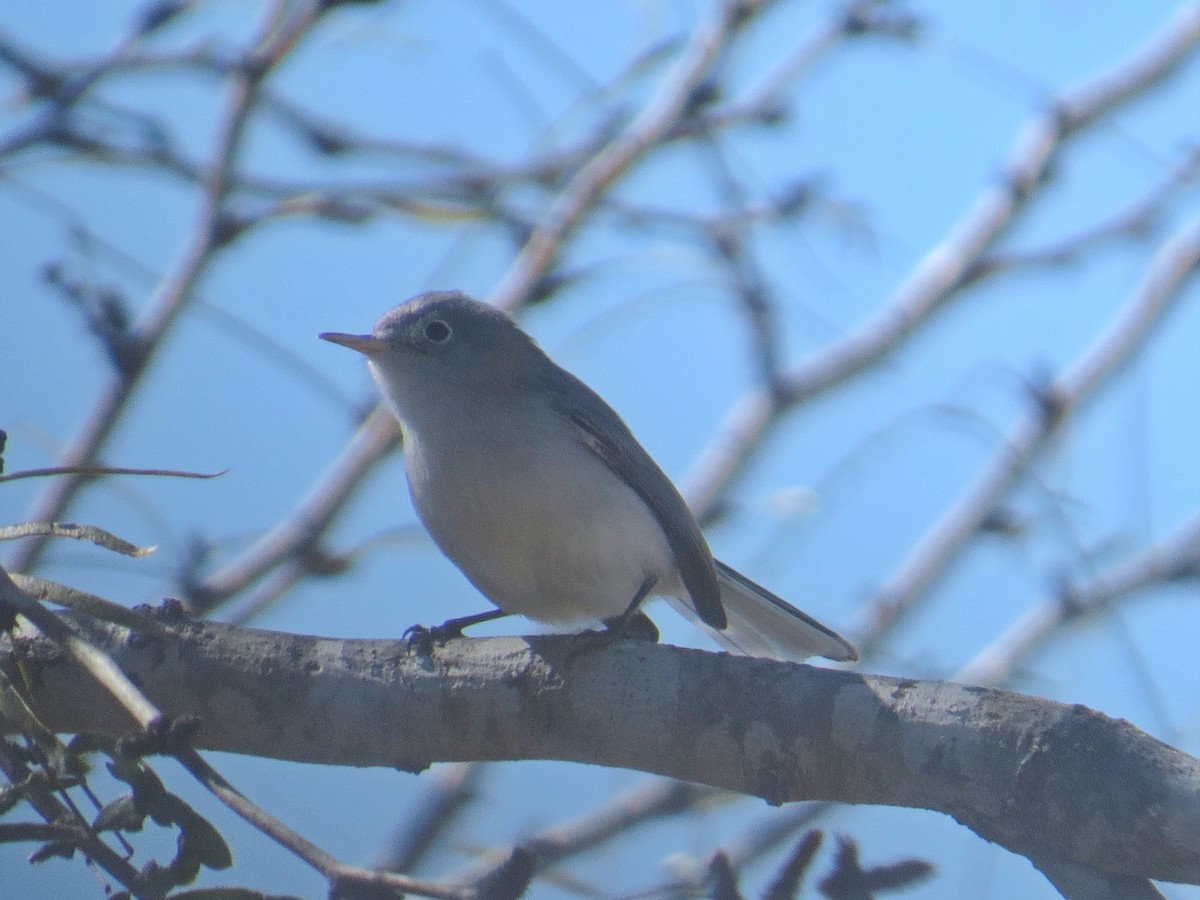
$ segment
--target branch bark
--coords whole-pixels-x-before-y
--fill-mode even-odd
[[[1082,707],[1006,692],[947,683],[871,676],[628,641],[599,649],[567,636],[454,640],[430,649],[395,641],[328,639],[161,617],[164,634],[139,633],[76,615],[72,625],[117,662],[165,714],[193,714],[204,720],[195,746],[305,762],[418,770],[436,761],[552,759],[635,769],[759,796],[772,803],[817,799],[926,808],[947,813],[988,839],[1034,859],[1057,858],[1105,873],[1200,884],[1200,762],[1133,727]],[[47,640],[29,635],[0,643],[0,667],[21,663],[32,706],[47,725],[61,731],[122,732],[130,719]]]

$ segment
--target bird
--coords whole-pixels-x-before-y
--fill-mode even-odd
[[[661,596],[726,650],[742,655],[794,661],[818,655],[837,661],[857,660],[857,651],[847,639],[715,558],[685,500],[615,411],[597,393],[553,361],[507,313],[458,291],[431,291],[417,295],[382,315],[370,334],[322,333],[319,338],[362,353],[379,391],[399,422],[409,491],[415,511],[437,546],[497,609],[445,623],[450,632],[503,615],[515,614],[556,626],[603,622],[615,633],[654,626],[640,609],[647,597]]]

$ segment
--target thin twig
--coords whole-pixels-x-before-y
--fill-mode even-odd
[[[953,677],[954,681],[987,686],[1002,685],[1012,678],[1026,660],[1040,649],[1067,624],[1098,615],[1112,608],[1115,603],[1136,596],[1148,588],[1182,578],[1200,579],[1200,516],[1194,516],[1162,540],[1112,567],[1088,582],[1067,587],[1059,597],[1052,598],[1029,610],[957,672]]]
[[[1063,266],[1079,262],[1086,252],[1095,251],[1117,241],[1139,239],[1158,230],[1170,209],[1180,203],[1186,189],[1200,178],[1200,148],[1196,148],[1180,166],[1159,184],[1154,185],[1144,196],[1129,204],[1109,219],[1056,242],[1026,250],[1010,250],[992,253],[981,259],[969,277],[974,281],[980,281],[1017,270]]]
[[[163,634],[163,627],[155,618],[140,611],[60,583],[19,573],[11,572],[9,576],[19,588],[37,599],[54,603],[139,632]]]
[[[140,874],[128,861],[91,831],[90,826],[80,815],[57,798],[45,791],[31,791],[25,799],[45,821],[55,828],[68,828],[71,833],[70,842],[93,862],[132,892],[135,897],[148,896],[139,890]],[[19,784],[30,774],[24,763],[11,758],[9,753],[0,748],[0,771],[10,783]]]
[[[141,557],[154,552],[157,548],[153,546],[145,547],[136,545],[121,538],[104,529],[95,526],[72,523],[40,522],[29,522],[8,526],[0,526],[0,541],[18,539],[33,536],[63,537],[86,541],[114,552],[131,557]]]
[[[216,478],[226,474],[226,470],[213,473],[202,473],[180,470],[136,468],[101,466],[56,466],[43,468],[24,470],[8,474],[0,474],[0,483],[24,479],[65,475],[76,475],[90,477],[96,477],[110,475],[124,475],[203,479]]]

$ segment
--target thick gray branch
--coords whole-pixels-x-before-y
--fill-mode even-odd
[[[1200,762],[1126,724],[1082,708],[991,689],[871,676],[638,643],[597,648],[568,637],[455,640],[426,652],[395,641],[326,639],[187,621],[164,621],[163,635],[141,634],[76,615],[73,620],[90,642],[107,653],[168,714],[192,713],[203,720],[197,746],[304,762],[419,769],[435,761],[557,759],[642,770],[760,796],[774,803],[812,799],[918,807],[942,811],[1017,853],[1051,855],[1104,871],[1190,883],[1200,882]],[[0,643],[0,665],[11,670],[19,658],[35,711],[56,730],[121,733],[132,727],[129,718],[69,660],[41,638]]]

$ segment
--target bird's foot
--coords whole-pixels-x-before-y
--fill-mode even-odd
[[[624,614],[605,621],[605,629],[583,631],[574,636],[576,646],[571,655],[573,657],[602,650],[619,640],[631,640],[658,643],[660,635],[657,626],[647,615],[639,610],[635,610],[630,614]]]
[[[410,644],[427,653],[435,645],[441,645],[452,639],[463,637],[465,629],[474,625],[504,617],[509,614],[497,609],[473,615],[450,619],[440,625],[428,626],[416,624],[405,630],[402,637]]]

